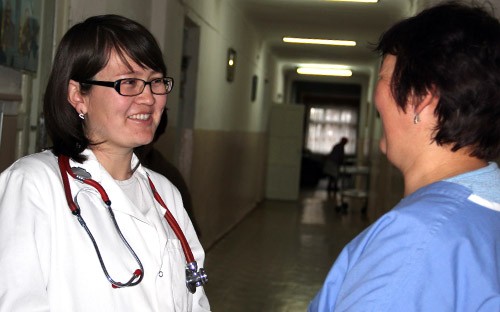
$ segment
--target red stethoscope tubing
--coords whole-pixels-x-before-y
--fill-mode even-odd
[[[195,260],[186,238],[180,227],[174,217],[169,210],[159,194],[156,189],[148,174],[148,180],[153,193],[154,197],[157,201],[166,211],[164,216],[173,231],[179,240],[181,244],[183,251],[185,255],[186,261],[188,263],[194,262]]]
[[[67,156],[61,155],[58,162],[61,173],[66,172],[75,179],[76,179],[95,188],[100,194],[103,201],[108,205],[111,203],[108,196],[106,192],[99,183],[94,180],[90,179],[81,179],[77,177],[71,169],[69,163],[69,159]],[[75,215],[79,210],[72,198],[70,190],[69,181],[67,177],[68,176],[62,175],[66,198],[71,210]]]
[[[167,222],[170,226],[179,240],[181,244],[187,263],[190,263],[195,261],[190,247],[185,236],[180,227],[157,191],[149,176],[147,177],[155,199],[166,211],[164,216]],[[71,170],[68,157],[60,154],[58,162],[61,173],[65,172],[76,179],[95,188],[100,194],[103,201],[108,205],[112,204],[105,190],[99,183],[94,180],[89,178],[81,179]],[[66,175],[62,174],[63,178],[63,183],[65,191],[65,194],[69,207],[73,214],[79,214],[79,209],[74,202],[72,198],[68,179]]]

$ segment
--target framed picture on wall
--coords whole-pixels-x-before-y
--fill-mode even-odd
[[[42,1],[36,0],[0,0],[0,24],[1,28],[0,35],[0,65],[11,67],[17,69],[36,72],[38,66],[39,50],[39,41],[41,9]]]
[[[257,93],[258,80],[258,76],[257,75],[253,75],[252,77],[251,88],[251,100],[253,103],[256,99]]]

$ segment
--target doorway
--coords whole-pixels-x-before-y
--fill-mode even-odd
[[[187,185],[189,185],[190,180],[193,152],[193,136],[196,107],[197,74],[198,68],[199,45],[200,35],[200,27],[187,17],[185,17],[183,35],[183,46],[181,64],[179,105],[176,144],[179,148],[177,161],[179,170],[184,178]]]
[[[343,136],[349,140],[345,148],[346,156],[346,163],[355,162],[357,154],[357,144],[359,125],[362,88],[360,84],[307,81],[295,81],[292,85],[292,98],[295,103],[305,106],[303,134],[304,132],[304,147],[302,156],[301,183],[301,188],[316,188],[324,176],[323,171],[323,164],[325,157],[331,150],[334,144],[338,143]]]

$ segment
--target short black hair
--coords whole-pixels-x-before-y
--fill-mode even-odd
[[[396,62],[391,84],[392,93],[398,105],[405,111],[410,96],[420,97],[429,92],[433,92],[440,98],[435,111],[438,120],[433,139],[440,145],[451,144],[453,152],[465,147],[471,148],[470,155],[481,159],[492,160],[500,155],[500,23],[488,10],[476,4],[465,4],[458,1],[448,1],[424,10],[416,16],[400,21],[383,34],[375,49],[383,56],[390,54],[396,56]]]
[[[98,142],[90,142],[84,131],[84,125],[78,114],[68,101],[68,85],[70,80],[81,81],[90,80],[105,67],[108,62],[111,52],[115,51],[128,67],[126,56],[139,65],[160,72],[165,76],[166,68],[161,50],[153,35],[142,25],[130,19],[117,15],[110,14],[91,17],[71,27],[63,37],[58,47],[44,98],[44,113],[47,130],[53,145],[52,149],[55,155],[65,154],[77,161],[81,161],[85,159],[80,153],[89,146]],[[88,92],[92,86],[81,84],[82,92]]]

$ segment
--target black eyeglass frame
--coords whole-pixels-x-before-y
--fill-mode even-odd
[[[161,78],[157,78],[153,79],[149,82],[139,78],[125,78],[114,81],[107,81],[89,80],[79,81],[80,84],[84,84],[95,85],[114,88],[120,95],[125,96],[136,96],[142,94],[148,84],[152,93],[158,95],[165,95],[171,92],[173,88],[174,84],[174,79],[171,77],[163,77]],[[126,94],[122,94],[120,90],[121,82],[129,80],[143,81],[143,88],[139,93],[131,95]],[[165,93],[158,93],[153,91],[152,87],[152,83],[159,79],[163,79],[164,83],[166,87]]]

